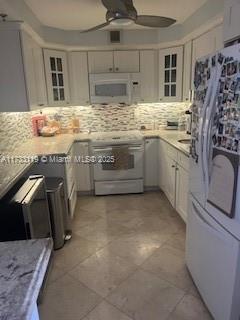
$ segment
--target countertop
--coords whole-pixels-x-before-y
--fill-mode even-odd
[[[57,155],[67,155],[74,141],[91,141],[91,139],[100,133],[79,133],[77,134],[63,134],[52,137],[36,137],[25,142],[10,155],[3,152],[0,155],[0,197],[1,199],[15,183],[30,167],[37,160],[38,156]],[[190,136],[183,132],[180,132],[176,130],[168,130],[160,129],[162,130],[142,131],[141,132],[144,138],[160,138],[187,155],[189,155],[189,145],[185,145],[178,142],[181,139],[190,139]]]
[[[25,320],[30,319],[40,291],[52,250],[52,239],[41,239],[39,240],[32,240],[20,241],[4,242],[0,243],[0,320]]]

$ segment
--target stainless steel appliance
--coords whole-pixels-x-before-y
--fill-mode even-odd
[[[140,73],[107,73],[103,74],[90,74],[90,97],[91,103],[124,103],[129,104],[140,101],[141,92],[140,87]]]
[[[192,107],[192,133],[190,181],[190,199],[187,226],[187,234],[186,257],[188,267],[199,290],[214,319],[221,320],[236,320],[240,319],[240,197],[240,172],[239,167],[240,143],[240,44],[222,50],[214,54],[198,60],[195,67],[194,91],[194,101]]]
[[[143,192],[144,149],[143,138],[139,131],[134,131],[130,133],[126,132],[104,133],[100,134],[92,140],[91,150],[95,160],[94,167],[94,174],[95,194],[98,195],[117,194],[130,193],[139,193]]]
[[[8,193],[0,202],[0,241],[22,240],[26,239],[47,238],[52,236],[48,203],[45,185],[45,178],[42,176],[30,176],[28,179],[20,180]]]

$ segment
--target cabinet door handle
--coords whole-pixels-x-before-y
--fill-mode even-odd
[[[109,71],[112,71],[113,69],[114,68],[109,68]]]
[[[172,168],[176,168],[176,166],[174,165],[172,165]]]
[[[115,68],[116,71],[119,71],[119,68]]]

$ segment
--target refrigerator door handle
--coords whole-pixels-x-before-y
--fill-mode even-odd
[[[203,147],[203,167],[205,179],[204,178],[205,184],[206,195],[207,193],[208,195],[208,190],[210,182],[209,165],[209,158],[211,142],[211,135],[212,117],[213,117],[215,113],[213,109],[216,103],[216,97],[219,84],[218,79],[220,78],[222,70],[222,67],[218,66],[220,67],[216,68],[214,85],[213,87],[212,94],[209,105],[208,109],[209,111],[207,115],[206,113],[206,118],[204,130],[205,136]],[[206,112],[207,114],[207,109]]]

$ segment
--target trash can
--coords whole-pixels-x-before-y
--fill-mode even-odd
[[[63,178],[51,178],[47,177],[45,181],[46,181],[46,189],[48,200],[50,216],[54,246],[54,250],[60,249],[64,246],[65,240],[65,215],[67,214],[66,203],[64,193]]]

